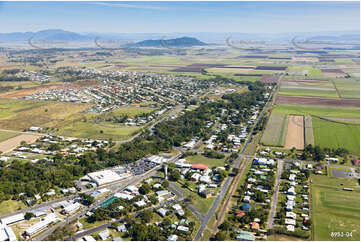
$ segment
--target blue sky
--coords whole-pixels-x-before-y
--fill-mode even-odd
[[[0,2],[0,32],[16,32],[37,31],[47,29],[61,29],[83,33],[88,32],[145,33],[199,32],[232,32],[255,33],[309,32],[326,31],[360,30],[360,7],[359,2]]]

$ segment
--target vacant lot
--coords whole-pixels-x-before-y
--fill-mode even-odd
[[[188,162],[191,164],[199,163],[206,164],[211,168],[215,166],[224,166],[225,158],[221,159],[208,158],[202,155],[196,155],[194,156],[187,156],[186,158],[187,162]]]
[[[288,149],[290,149],[294,147],[301,150],[304,149],[304,116],[298,116],[290,115],[288,119],[288,125],[285,143],[284,147]]]
[[[348,150],[353,154],[359,155],[360,151],[360,126],[358,125],[337,123],[337,122],[328,121],[313,117],[312,119],[315,145],[319,145],[320,147],[337,148],[344,148]]]
[[[284,114],[281,114],[273,112],[272,113],[269,119],[265,130],[262,137],[261,142],[263,145],[284,147],[286,134],[287,132],[288,116]]]
[[[278,95],[276,101],[277,104],[288,104],[309,105],[325,106],[346,107],[354,107],[359,108],[360,106],[360,100],[358,99],[350,99],[334,98],[314,97],[298,96],[282,95]]]
[[[39,135],[26,134],[22,134],[17,136],[16,136],[1,142],[0,143],[0,151],[4,153],[9,152],[16,148],[18,146],[19,146],[22,141],[24,141],[28,143],[32,143],[33,142],[38,138],[39,138]]]
[[[14,212],[19,209],[24,209],[26,207],[24,203],[20,201],[11,200],[7,200],[0,203],[0,215],[5,215],[9,213]]]
[[[39,126],[41,127],[49,125],[50,126],[57,122],[65,119],[70,116],[74,115],[90,107],[91,105],[86,104],[51,102],[30,101],[16,100],[7,100],[7,103],[0,102],[0,118],[0,128],[4,129],[17,130],[23,130],[28,128],[32,126]]]
[[[342,240],[349,240],[360,241],[360,188],[355,179],[333,178],[326,176],[319,176],[311,175],[312,183],[311,187],[312,205],[313,236],[313,240],[333,240],[337,241]],[[339,232],[348,233],[352,232],[352,237],[341,236],[331,237],[331,232]],[[342,190],[344,187],[353,188],[352,192]]]

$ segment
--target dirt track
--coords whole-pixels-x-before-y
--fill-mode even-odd
[[[285,148],[290,149],[294,147],[297,149],[302,150],[304,149],[304,116],[296,116],[290,115],[288,121],[288,126],[285,143]]]
[[[6,153],[11,151],[20,145],[21,141],[26,141],[24,142],[30,143],[34,142],[34,141],[41,136],[37,135],[27,134],[22,134],[20,135],[19,135],[9,139],[2,142],[0,142],[0,151],[4,153]]]
[[[347,107],[352,107],[359,108],[360,106],[360,100],[358,99],[353,99],[331,98],[312,97],[300,96],[294,96],[282,95],[278,95],[276,101],[277,104],[289,104],[310,105],[326,106]]]

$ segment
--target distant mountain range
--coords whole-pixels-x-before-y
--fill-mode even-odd
[[[274,41],[288,41],[295,37],[295,36],[302,37],[312,40],[354,41],[359,41],[359,30],[345,31],[332,31],[322,32],[300,33],[279,33],[275,34],[261,33],[242,33],[238,32],[222,33],[208,33],[204,32],[184,33],[171,33],[167,34],[161,33],[78,33],[67,31],[60,29],[51,29],[35,32],[26,32],[0,33],[0,42],[29,41],[29,39],[33,40],[52,41],[85,42],[94,41],[97,37],[103,41],[112,40],[137,42],[133,46],[160,46],[163,44],[169,46],[185,46],[206,45],[206,43],[224,43],[227,38],[237,41],[238,40],[251,40]],[[185,37],[183,36],[193,36],[191,37]]]

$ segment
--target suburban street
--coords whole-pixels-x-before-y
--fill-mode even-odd
[[[272,197],[272,202],[270,211],[267,224],[268,225],[268,229],[272,229],[274,224],[273,225],[275,215],[277,208],[278,196],[280,183],[281,173],[282,175],[284,161],[282,160],[278,160],[277,170],[276,179],[273,196]]]

